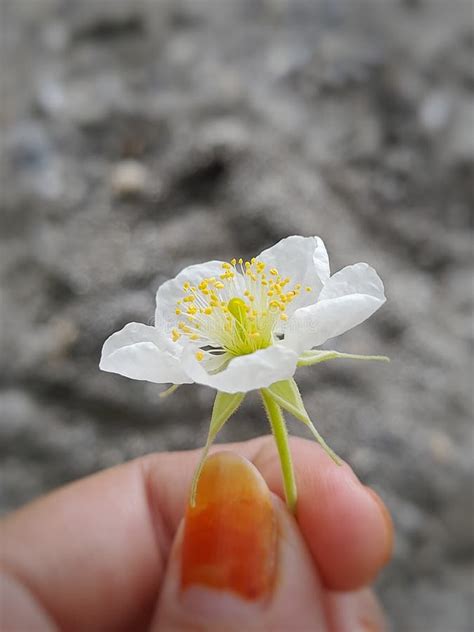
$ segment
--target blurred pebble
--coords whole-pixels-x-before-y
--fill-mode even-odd
[[[111,177],[111,186],[114,193],[117,197],[123,198],[137,196],[144,194],[147,188],[150,176],[147,167],[135,160],[125,160],[114,166]],[[154,190],[156,187],[156,182],[154,182]]]
[[[435,461],[442,464],[452,461],[455,454],[455,448],[453,443],[449,436],[440,431],[436,431],[431,434],[429,445],[432,454]]]
[[[455,164],[466,162],[470,163],[474,162],[474,101],[470,98],[466,97],[463,99],[459,98],[456,106],[455,115],[453,119],[453,124],[450,135],[444,148],[444,159]]]
[[[44,127],[31,121],[27,121],[16,126],[6,138],[6,153],[9,171],[22,185],[30,194],[49,201],[61,198],[64,192],[61,164],[57,159],[53,145]]]
[[[452,96],[450,92],[435,92],[430,94],[421,102],[419,114],[420,122],[424,129],[429,133],[437,133],[446,128],[453,110]]]
[[[242,122],[236,117],[226,117],[211,122],[204,127],[199,138],[199,144],[207,149],[217,151],[221,150],[233,153],[239,153],[249,146],[250,138],[248,131]]]
[[[66,104],[66,99],[63,87],[58,81],[50,77],[39,76],[38,86],[36,94],[36,104],[40,111],[41,112],[52,117],[62,112]]]

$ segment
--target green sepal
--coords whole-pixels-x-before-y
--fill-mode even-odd
[[[292,378],[287,380],[274,383],[266,389],[262,389],[263,392],[272,398],[275,403],[301,421],[309,428],[314,437],[327,454],[336,464],[341,465],[342,461],[332,449],[328,445],[313,424],[305,408],[296,382]]]
[[[334,359],[349,359],[367,361],[375,361],[390,362],[389,358],[385,356],[371,355],[361,355],[345,353],[332,350],[314,350],[302,353],[297,364],[298,367],[309,366]]]
[[[235,413],[245,397],[245,393],[236,393],[232,394],[218,391],[214,402],[209,430],[207,440],[193,478],[191,489],[191,496],[190,500],[191,506],[195,506],[196,492],[199,479],[205,460],[212,445],[218,433],[230,417]]]
[[[276,382],[266,389],[261,389],[267,392],[277,404],[296,418],[306,424],[311,423],[309,416],[305,408],[298,388],[295,381],[292,379]]]
[[[174,393],[181,385],[182,384],[173,384],[165,390],[160,393],[159,397],[163,399],[168,397]]]

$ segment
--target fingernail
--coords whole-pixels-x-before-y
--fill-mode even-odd
[[[384,565],[388,563],[392,556],[394,543],[394,530],[392,518],[385,504],[380,497],[374,490],[367,486],[366,490],[378,506],[385,528],[386,534],[386,541],[385,556],[382,565]]]
[[[261,607],[272,592],[276,569],[277,528],[275,515],[269,490],[263,478],[255,467],[247,460],[230,452],[222,452],[209,457],[205,464],[198,483],[195,507],[188,506],[186,513],[182,546],[181,595],[186,602],[186,607],[199,610],[200,614],[213,615],[224,611],[228,614],[242,604],[252,607]]]

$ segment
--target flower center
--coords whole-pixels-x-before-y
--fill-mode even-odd
[[[183,336],[196,343],[200,348],[195,355],[199,361],[205,357],[204,349],[234,355],[245,355],[270,346],[274,341],[275,332],[280,321],[288,321],[287,306],[301,293],[302,287],[300,283],[291,287],[291,278],[282,277],[276,268],[267,269],[266,264],[255,259],[247,261],[233,259],[230,263],[222,263],[222,273],[217,277],[205,278],[196,287],[187,282],[183,286],[184,297],[177,301],[175,314],[184,317],[172,331],[172,340],[176,342]],[[306,292],[311,292],[311,287],[305,287]]]

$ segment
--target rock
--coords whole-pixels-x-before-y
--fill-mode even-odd
[[[6,152],[8,173],[13,177],[21,181],[21,187],[32,196],[37,196],[43,200],[48,201],[58,200],[64,195],[63,180],[63,172],[52,142],[45,128],[36,122],[28,121],[16,126],[6,138]]]
[[[442,158],[448,163],[457,164],[468,164],[472,166],[474,163],[474,106],[472,98],[468,97],[456,102],[452,125],[448,137],[444,146]]]
[[[139,162],[134,160],[126,160],[117,164],[113,169],[111,176],[111,186],[115,195],[122,198],[133,196],[138,196],[142,195],[146,192],[150,179],[150,175],[146,166]],[[157,183],[155,178],[154,185],[156,190]]]
[[[452,94],[448,91],[438,91],[428,95],[421,103],[419,114],[421,124],[428,133],[433,134],[437,134],[446,128],[453,113],[453,99]]]

